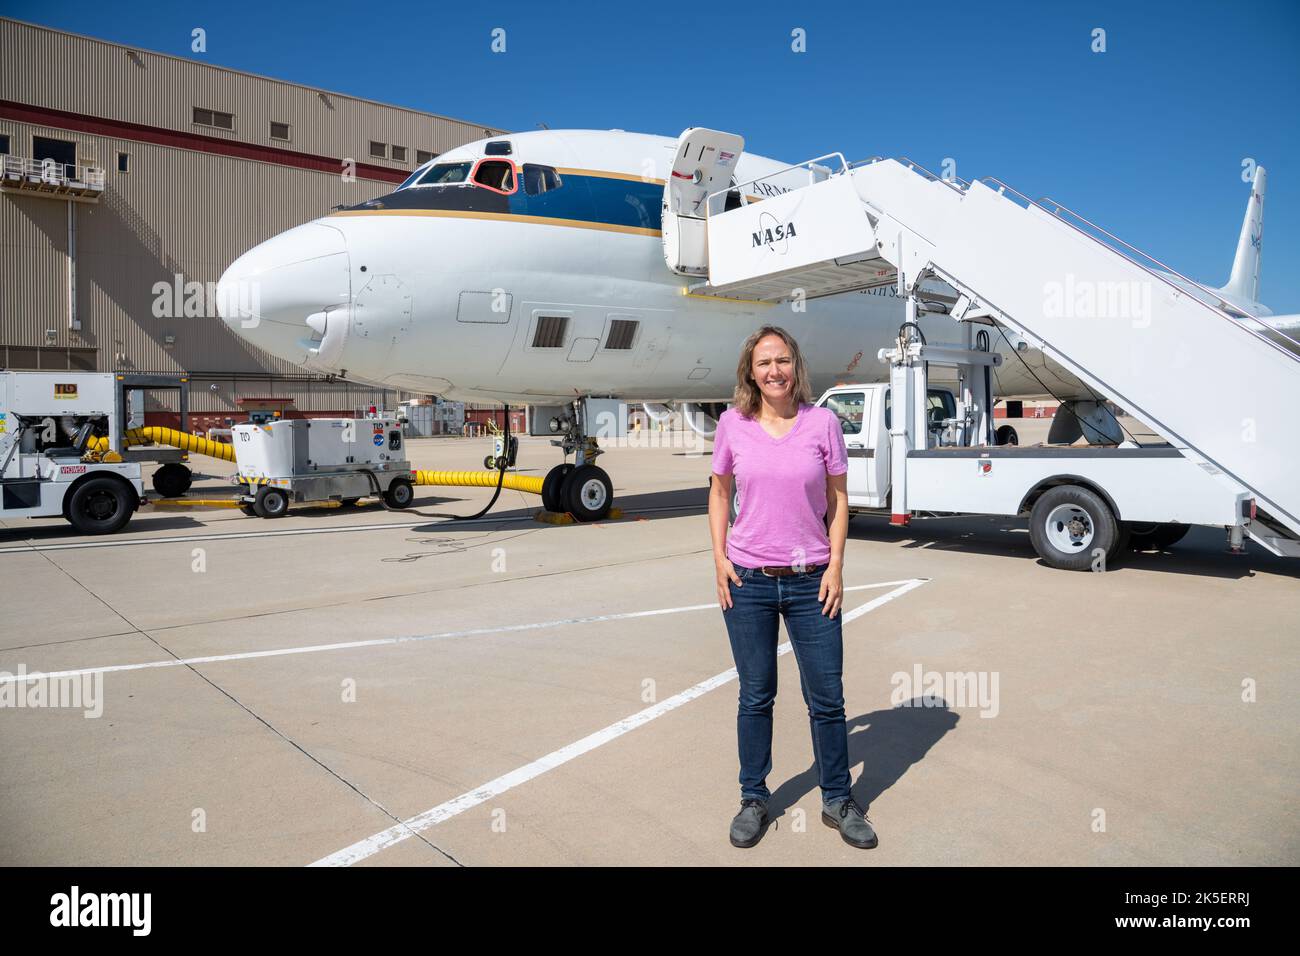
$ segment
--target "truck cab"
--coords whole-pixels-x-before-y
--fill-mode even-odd
[[[890,429],[892,425],[892,396],[890,383],[841,384],[830,388],[815,403],[834,412],[840,423],[848,454],[847,492],[850,509],[883,509],[887,506],[890,483]],[[956,401],[952,392],[943,388],[928,388],[927,393],[927,418],[934,445],[943,444],[944,435],[956,418]]]

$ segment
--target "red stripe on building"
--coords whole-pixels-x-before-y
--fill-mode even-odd
[[[221,155],[334,174],[343,170],[341,159],[311,154],[195,133],[186,132],[32,106],[0,99],[0,118],[74,131]],[[408,171],[355,162],[355,169],[357,178],[400,184],[409,175]]]

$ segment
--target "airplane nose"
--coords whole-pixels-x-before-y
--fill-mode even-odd
[[[346,240],[341,230],[315,221],[292,229],[258,245],[237,259],[226,271],[218,283],[218,309],[225,324],[236,334],[269,354],[302,365],[320,344],[329,312],[347,309],[351,299],[350,265]]]

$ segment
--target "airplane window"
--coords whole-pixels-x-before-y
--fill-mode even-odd
[[[523,164],[523,179],[526,195],[536,195],[554,190],[562,185],[561,178],[553,167],[531,164]]]
[[[481,185],[503,192],[514,192],[514,172],[511,163],[504,161],[485,161],[480,163],[474,175],[474,182]]]
[[[468,178],[472,165],[469,161],[460,163],[453,163],[437,164],[429,168],[416,184],[422,186],[435,185],[447,185],[464,183]]]

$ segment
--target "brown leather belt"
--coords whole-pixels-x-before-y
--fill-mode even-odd
[[[765,576],[786,576],[803,573],[816,573],[822,566],[816,565],[797,567],[793,566],[763,566],[759,569]]]

